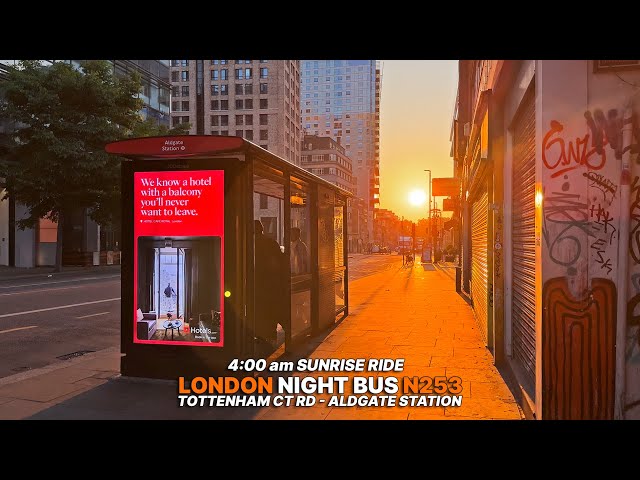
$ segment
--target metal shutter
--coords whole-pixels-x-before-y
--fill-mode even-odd
[[[529,94],[524,100],[513,129],[513,143],[512,212],[512,303],[511,307],[512,327],[512,355],[525,374],[529,385],[523,385],[528,394],[534,397],[535,385],[536,344],[535,339],[535,112],[533,95]]]
[[[488,195],[486,187],[480,192],[479,196],[472,206],[472,219],[471,252],[472,256],[471,263],[471,293],[473,306],[479,326],[485,342],[487,341],[488,307],[488,270],[487,257],[488,241],[487,237],[488,217]]]

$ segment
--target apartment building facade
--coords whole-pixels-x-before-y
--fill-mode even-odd
[[[190,133],[196,135],[220,135],[240,136],[295,164],[300,165],[302,133],[300,107],[300,62],[296,60],[171,60],[171,109],[172,125],[191,123]]]
[[[308,171],[319,176],[343,189],[352,192],[353,196],[347,200],[348,252],[363,252],[366,247],[368,238],[367,231],[367,219],[364,201],[357,196],[357,179],[353,174],[352,160],[347,156],[344,148],[341,144],[330,137],[313,135],[304,135],[302,155],[302,167]]]
[[[354,173],[358,181],[357,195],[364,200],[367,211],[367,244],[372,244],[374,236],[374,213],[379,204],[380,128],[380,101],[382,76],[380,62],[373,60],[305,60],[301,62],[302,80],[301,103],[303,128],[307,134],[331,137],[343,146],[348,157],[352,159]]]

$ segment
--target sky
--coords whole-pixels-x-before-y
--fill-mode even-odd
[[[449,140],[456,94],[458,61],[428,60],[384,60],[381,94],[381,112],[380,141],[381,145],[380,166],[380,208],[388,209],[400,216],[416,221],[427,216],[428,204],[418,207],[411,205],[408,200],[409,191],[420,189],[428,194],[428,173],[424,169],[432,169],[432,178],[453,177],[453,161],[450,155],[451,144]],[[442,208],[442,198],[437,198],[438,206]]]

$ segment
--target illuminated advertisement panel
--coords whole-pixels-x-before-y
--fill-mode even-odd
[[[134,343],[222,347],[224,340],[224,172],[219,170],[134,172],[134,312]]]

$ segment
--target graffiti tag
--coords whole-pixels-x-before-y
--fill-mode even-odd
[[[596,218],[595,222],[592,223],[592,228],[597,231],[601,232],[605,234],[609,234],[609,244],[612,244],[613,239],[614,235],[617,230],[612,223],[613,219],[610,215],[609,211],[605,210],[599,203],[597,207],[592,203],[590,210],[590,214],[591,218]]]
[[[604,201],[607,202],[607,196],[608,192],[611,196],[611,199],[608,201],[609,205],[611,204],[616,195],[617,191],[617,186],[613,182],[606,178],[602,175],[594,172],[587,172],[582,174],[591,182],[589,186],[597,188],[602,192]]]
[[[555,120],[550,121],[550,128],[544,136],[542,146],[542,157],[543,163],[548,170],[557,170],[551,175],[551,179],[557,177],[580,166],[585,166],[590,170],[599,170],[603,168],[606,163],[606,155],[604,149],[599,153],[596,147],[588,147],[590,135],[587,133],[582,137],[578,137],[573,141],[565,142],[565,139],[558,135],[564,128],[562,124]]]
[[[598,239],[591,245],[591,249],[595,250],[598,257],[595,262],[601,265],[601,269],[608,269],[607,273],[610,274],[612,270],[611,259],[609,258],[605,260],[603,256],[605,252],[606,243],[603,239]]]
[[[587,204],[579,201],[579,195],[559,192],[554,192],[545,199],[545,215],[543,219],[543,236],[548,249],[550,259],[557,264],[568,267],[574,264],[580,257],[582,249],[580,241],[576,235],[581,232],[590,237],[596,237],[589,228],[589,218],[587,210]],[[558,225],[561,230],[557,235],[552,236],[547,223]],[[565,252],[573,252],[567,260],[562,259],[561,250]]]
[[[640,187],[639,177],[636,176],[631,185],[631,195],[635,194],[630,209],[630,237],[629,246],[630,254],[635,264],[640,264]]]

